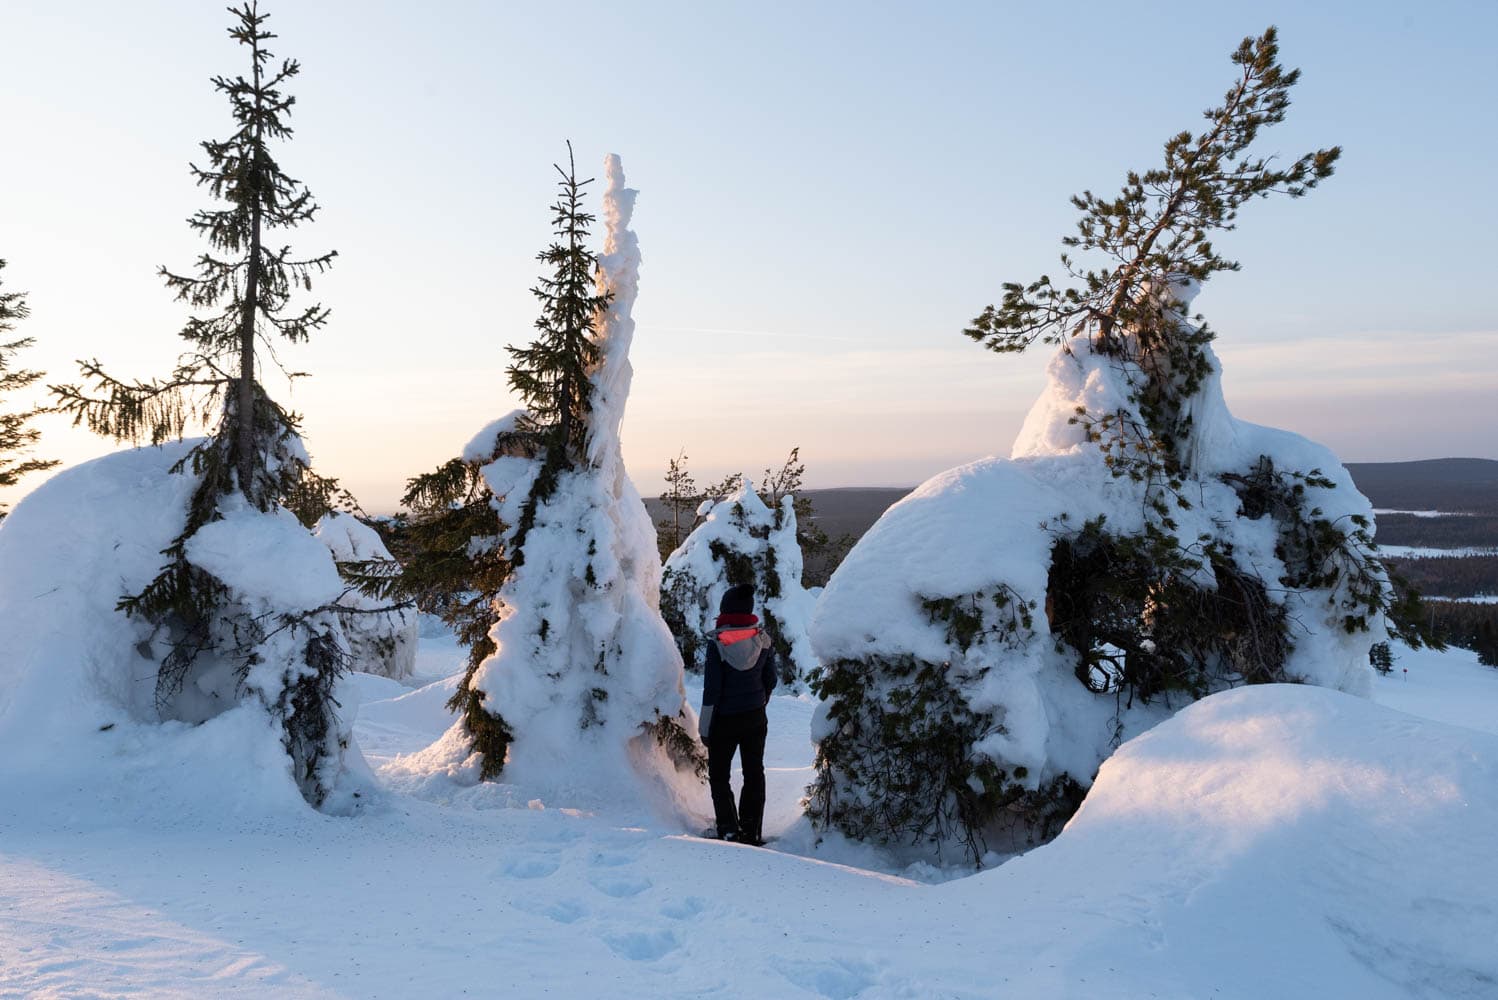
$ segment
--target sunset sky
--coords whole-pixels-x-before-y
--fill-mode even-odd
[[[505,386],[506,345],[530,339],[538,252],[547,241],[555,162],[570,138],[588,175],[615,151],[640,195],[634,221],[644,256],[624,454],[642,493],[657,492],[666,460],[684,447],[700,480],[774,464],[799,444],[813,486],[913,484],[949,466],[1007,449],[1041,383],[1045,352],[991,355],[959,333],[1007,281],[1056,274],[1059,239],[1073,227],[1072,192],[1112,193],[1128,169],[1154,166],[1165,137],[1196,125],[1231,82],[1229,54],[1243,36],[1279,24],[1284,62],[1304,72],[1288,122],[1264,135],[1264,146],[1290,156],[1335,143],[1345,148],[1336,176],[1304,199],[1253,203],[1219,244],[1244,270],[1214,278],[1195,303],[1218,332],[1228,400],[1237,415],[1319,438],[1349,462],[1498,454],[1498,320],[1493,311],[1493,179],[1498,163],[1498,3],[1323,3],[1177,4],[569,4],[265,1],[278,55],[301,59],[294,141],[279,152],[285,168],[312,188],[323,213],[290,239],[302,251],[339,250],[336,268],[314,288],[333,320],[313,344],[284,350],[285,362],[314,376],[272,391],[300,412],[317,467],[344,480],[371,511],[392,510],[404,479],[454,456],[475,430],[514,406]],[[200,140],[230,132],[226,105],[208,78],[245,69],[220,1],[7,0],[0,12],[0,246],[6,291],[27,291],[33,315],[16,331],[39,342],[20,362],[73,381],[78,358],[97,357],[125,378],[167,374],[185,315],[154,275],[159,264],[183,271],[202,249],[182,220],[207,201],[186,170]],[[41,454],[76,462],[116,447],[49,417]]]

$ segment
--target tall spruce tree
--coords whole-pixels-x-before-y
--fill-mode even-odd
[[[27,457],[40,437],[40,431],[30,425],[32,420],[45,411],[38,406],[15,412],[0,412],[0,489],[14,486],[26,475],[56,467],[57,461]],[[34,341],[31,337],[8,341],[4,337],[13,330],[16,322],[25,319],[29,313],[24,292],[0,292],[0,396],[27,388],[43,377],[40,371],[10,368],[11,361],[19,351],[32,346]],[[6,512],[4,504],[0,504],[0,519],[4,518]],[[7,263],[0,258],[0,273]]]
[[[586,246],[594,216],[582,207],[588,180],[577,179],[570,146],[552,213],[556,239],[538,258],[548,269],[533,290],[541,308],[532,343],[510,349],[509,386],[525,405],[482,430],[458,458],[410,483],[416,524],[443,525],[448,535],[407,564],[406,576],[422,560],[443,590],[467,581],[476,600],[460,613],[471,624],[469,668],[449,704],[460,719],[433,751],[443,768],[474,768],[483,780],[501,776],[542,792],[551,787],[616,795],[622,781],[644,779],[654,787],[677,787],[679,774],[692,784],[701,762],[682,688],[680,660],[659,612],[659,558],[651,520],[623,468],[618,435],[632,374],[628,359],[640,260],[636,235],[628,228],[636,192],[626,187],[618,157],[607,158],[605,254],[596,257]]]
[[[191,164],[191,174],[217,203],[190,216],[187,224],[209,244],[189,275],[159,268],[168,289],[196,311],[179,333],[189,346],[168,378],[145,381],[117,379],[97,361],[80,362],[84,383],[52,386],[59,407],[95,432],[121,441],[161,443],[182,436],[190,425],[214,420],[210,435],[173,468],[196,479],[182,532],[164,553],[168,561],[145,589],[121,598],[120,609],[157,625],[167,651],[158,658],[157,707],[167,717],[189,681],[229,662],[240,699],[253,692],[282,724],[296,780],[310,803],[320,804],[329,791],[347,739],[331,700],[335,677],[345,667],[346,649],[332,609],[250,608],[227,584],[190,562],[187,544],[199,530],[246,506],[265,514],[291,503],[311,518],[337,487],[312,472],[297,433],[298,418],[270,398],[259,378],[266,356],[277,365],[276,342],[301,343],[326,324],[330,312],[320,304],[292,305],[293,294],[330,266],[336,252],[298,257],[276,234],[313,220],[317,208],[306,186],[283,171],[272,146],[292,138],[288,120],[296,99],[283,89],[301,68],[295,60],[275,61],[266,44],[275,38],[255,0],[229,10],[235,20],[228,35],[248,51],[248,75],[216,76],[211,83],[228,101],[235,128],[226,138],[201,142],[205,165]],[[257,677],[274,675],[276,680],[247,689],[252,668]]]
[[[578,180],[571,142],[567,142],[569,164],[565,170],[557,164],[559,196],[551,208],[555,239],[536,258],[551,269],[530,290],[541,306],[534,339],[524,347],[506,346],[513,360],[506,370],[510,388],[525,406],[505,432],[497,434],[490,457],[523,457],[534,462],[537,469],[505,550],[482,553],[486,561],[504,560],[494,568],[506,578],[525,561],[525,541],[540,508],[556,491],[562,473],[585,466],[588,428],[594,386],[591,375],[598,361],[597,321],[612,296],[597,284],[597,257],[586,247],[590,228],[597,218],[582,207],[583,192],[592,179]],[[483,777],[497,777],[514,732],[498,712],[488,707],[472,680],[483,658],[476,655],[481,648],[492,654],[494,644],[487,636],[470,647],[470,666],[448,706],[462,713],[476,751],[483,753]]]

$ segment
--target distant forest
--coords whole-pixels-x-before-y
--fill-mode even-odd
[[[1455,516],[1419,517],[1409,514],[1378,515],[1376,540],[1382,545],[1439,548],[1498,548],[1498,461],[1482,459],[1441,459],[1398,463],[1354,463],[1347,466],[1360,490],[1381,510],[1442,511]],[[1459,603],[1439,598],[1498,593],[1498,556],[1389,558],[1385,561],[1428,599],[1432,622],[1450,644],[1477,650],[1485,663],[1498,666],[1498,604]],[[911,487],[860,487],[802,491],[813,503],[815,522],[827,535],[861,537],[888,508],[911,492]],[[821,585],[835,567],[807,561],[807,585]],[[658,501],[647,501],[658,520],[661,509]]]

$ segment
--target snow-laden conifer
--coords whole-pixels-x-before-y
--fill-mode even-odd
[[[987,308],[967,333],[996,351],[1018,351],[1039,339],[1056,346],[1046,389],[1030,412],[1008,461],[990,458],[937,476],[888,511],[845,560],[818,605],[812,640],[826,667],[813,686],[824,700],[813,728],[820,747],[808,810],[815,823],[861,838],[933,849],[960,847],[973,855],[1047,836],[1070,815],[1110,749],[1192,699],[1238,684],[1289,681],[1367,692],[1370,646],[1383,636],[1391,588],[1371,548],[1371,509],[1333,454],[1297,435],[1236,421],[1226,408],[1210,330],[1187,310],[1201,281],[1238,265],[1219,256],[1210,241],[1249,200],[1282,192],[1296,198],[1331,174],[1339,149],[1321,149],[1283,164],[1250,149],[1261,130],[1283,120],[1297,74],[1279,67],[1274,29],[1236,50],[1237,79],[1200,134],[1182,132],[1166,142],[1164,166],[1129,177],[1118,198],[1076,197],[1082,218],[1062,260],[1071,283],[1006,284],[1001,304]]]
[[[552,268],[533,291],[543,307],[533,342],[511,352],[510,385],[526,405],[480,431],[456,462],[476,475],[493,508],[491,536],[475,539],[475,553],[492,554],[504,564],[489,634],[491,654],[472,663],[452,702],[461,717],[426,757],[433,765],[482,778],[501,778],[542,796],[562,793],[575,800],[638,794],[643,784],[664,790],[699,781],[700,752],[691,736],[695,723],[684,697],[681,660],[658,609],[660,566],[654,527],[622,464],[619,433],[632,376],[629,358],[640,258],[636,234],[629,228],[636,192],[626,187],[619,158],[609,155],[606,165],[604,254],[596,259],[585,243],[593,216],[582,209],[583,187],[572,168],[563,171],[554,216],[557,241],[539,256]]]
[[[336,601],[347,640],[351,664],[355,670],[405,681],[414,673],[419,634],[417,609],[410,603],[397,603],[351,588]],[[318,520],[313,534],[327,547],[342,572],[351,567],[351,577],[378,567],[384,572],[399,573],[399,566],[376,530],[351,513],[330,510]]]
[[[234,9],[230,37],[248,50],[249,76],[215,76],[213,86],[229,100],[234,126],[228,138],[202,142],[204,161],[191,172],[216,202],[188,220],[209,245],[188,275],[160,268],[167,286],[194,311],[180,333],[188,346],[169,378],[131,382],[108,375],[98,361],[83,363],[84,384],[53,386],[60,407],[93,430],[118,440],[168,442],[198,420],[213,421],[213,430],[170,466],[192,486],[158,575],[120,597],[119,610],[150,627],[136,647],[154,676],[154,709],[159,718],[201,722],[245,701],[256,703],[275,721],[296,782],[309,803],[323,804],[339,779],[351,737],[333,696],[335,680],[349,665],[348,644],[334,602],[343,590],[332,557],[286,506],[330,495],[334,485],[312,473],[293,415],[270,398],[258,375],[268,356],[274,362],[276,342],[301,343],[326,324],[329,310],[319,304],[293,305],[293,296],[333,262],[334,252],[300,257],[281,241],[283,232],[313,219],[317,208],[305,186],[282,170],[274,146],[292,136],[288,121],[295,99],[283,88],[300,70],[296,60],[272,61],[265,15],[254,0]]]
[[[767,634],[771,637],[781,665],[782,683],[795,688],[809,676],[815,664],[808,632],[814,599],[802,586],[802,555],[798,537],[794,495],[784,494],[775,508],[769,508],[751,480],[741,478],[737,489],[723,500],[705,500],[698,512],[702,519],[664,565],[661,588],[661,610],[676,639],[688,669],[701,671],[708,629],[713,628],[722,596],[731,586],[752,585]]]

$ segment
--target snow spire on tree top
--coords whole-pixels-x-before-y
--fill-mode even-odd
[[[620,429],[633,375],[629,354],[634,332],[632,308],[637,295],[640,261],[638,236],[629,227],[638,191],[625,187],[621,159],[616,153],[605,157],[604,217],[606,229],[603,255],[599,259],[601,289],[612,293],[596,338],[600,353],[598,368],[593,375],[593,414],[588,445],[588,459],[593,466],[610,471],[621,470]]]
[[[619,431],[631,379],[628,355],[640,257],[635,236],[628,228],[635,192],[625,187],[618,156],[607,160],[605,257],[597,260],[582,244],[592,217],[581,209],[580,191],[586,183],[564,169],[555,221],[558,242],[540,256],[555,269],[536,288],[544,309],[531,345],[512,349],[511,385],[528,407],[485,428],[465,450],[462,461],[486,483],[498,521],[494,542],[510,565],[493,603],[492,653],[472,666],[451,703],[463,716],[438,744],[412,762],[413,769],[517,783],[529,794],[587,803],[622,794],[636,802],[652,786],[674,805],[696,790],[702,758],[690,734],[696,724],[685,701],[680,656],[658,610],[659,566],[654,528],[620,457]],[[585,271],[597,284],[584,288]]]

